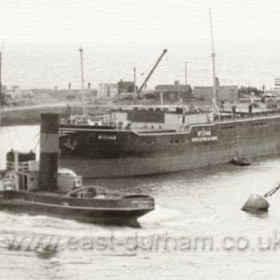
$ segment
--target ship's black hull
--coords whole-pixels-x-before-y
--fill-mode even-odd
[[[260,116],[252,118],[237,119],[213,123],[192,125],[184,131],[172,132],[150,132],[125,131],[93,128],[65,127],[61,129],[60,145],[61,155],[59,161],[60,165],[74,170],[85,178],[106,178],[140,176],[167,173],[227,163],[237,154],[243,157],[253,158],[263,156],[278,156],[280,152],[280,114],[276,115]],[[75,144],[70,147],[69,143]]]

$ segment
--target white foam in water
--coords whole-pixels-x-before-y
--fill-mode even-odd
[[[207,209],[207,213],[203,212],[198,215],[197,218],[193,218],[193,214],[191,219],[187,217],[191,216],[186,215],[182,212],[178,210],[168,208],[159,206],[156,206],[155,210],[152,212],[139,219],[139,221],[142,227],[146,227],[150,228],[150,226],[156,224],[159,230],[167,227],[168,228],[170,227],[174,229],[178,227],[182,229],[186,226],[192,223],[207,223],[217,219],[217,213],[215,209],[207,207],[203,209]]]
[[[154,211],[151,212],[147,214],[138,220],[141,222],[141,221],[146,222],[157,222],[159,223],[164,221],[169,220],[172,218],[175,218],[180,216],[183,214],[178,210],[176,210],[159,206],[156,206]]]

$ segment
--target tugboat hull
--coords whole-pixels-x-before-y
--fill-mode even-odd
[[[154,200],[148,197],[135,200],[134,197],[134,202],[138,201],[138,205],[132,206],[133,202],[129,197],[127,202],[126,199],[107,200],[101,199],[89,199],[86,201],[82,201],[82,205],[75,205],[75,199],[43,195],[44,194],[33,194],[26,196],[23,192],[11,191],[1,193],[0,205],[0,209],[16,212],[27,213],[33,215],[44,215],[69,219],[74,219],[82,222],[103,224],[118,225],[139,226],[137,219],[154,209]],[[97,205],[101,202],[106,205],[102,207]],[[107,206],[111,203],[111,207]]]

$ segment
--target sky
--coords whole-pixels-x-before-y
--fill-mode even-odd
[[[3,66],[3,83],[9,85],[19,85],[23,87],[66,87],[70,81],[76,89],[80,87],[79,46],[84,49],[85,80],[97,87],[100,82],[115,82],[121,79],[133,80],[133,67],[137,68],[137,80],[139,85],[163,50],[167,47],[168,53],[150,80],[149,87],[159,83],[172,83],[176,80],[185,81],[185,61],[188,61],[188,83],[195,85],[211,85],[211,45],[209,15],[209,7],[212,11],[215,51],[217,55],[217,74],[222,84],[250,85],[272,87],[274,79],[280,75],[279,27],[280,23],[280,1],[272,0],[242,0],[211,0],[207,1],[199,0],[78,0],[0,0],[0,40],[2,40]]]

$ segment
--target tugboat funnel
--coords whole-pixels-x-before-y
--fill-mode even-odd
[[[269,205],[269,204],[265,198],[264,197],[257,194],[251,194],[248,199],[244,205],[241,210],[249,212],[267,211],[268,211]]]
[[[57,188],[57,182],[58,162],[59,142],[59,138],[58,134],[59,130],[59,114],[45,113],[47,114],[41,114],[41,120],[40,143],[40,153],[39,176],[39,191],[55,191]]]

